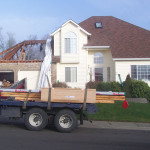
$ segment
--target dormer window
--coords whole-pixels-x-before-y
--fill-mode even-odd
[[[77,53],[77,37],[75,33],[73,32],[69,32],[65,34],[65,53]]]
[[[96,28],[102,28],[102,22],[96,22],[95,25]]]

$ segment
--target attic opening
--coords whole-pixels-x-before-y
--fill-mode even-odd
[[[95,25],[96,28],[102,28],[103,26],[102,27],[102,22],[96,22]]]
[[[1,86],[5,86],[3,85],[7,84],[6,87],[9,83],[12,84],[14,83],[14,72],[12,71],[0,71],[0,80]]]

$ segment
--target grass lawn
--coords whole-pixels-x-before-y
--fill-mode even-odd
[[[99,110],[96,114],[90,115],[88,115],[90,119],[95,120],[100,120],[115,121],[119,121],[136,122],[150,122],[150,103],[145,104],[137,103],[133,103],[129,102],[129,105],[127,109],[124,109],[122,106],[123,102],[118,102],[118,101],[114,103],[116,104],[96,104],[99,109]]]

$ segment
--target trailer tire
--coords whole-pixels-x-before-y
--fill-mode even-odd
[[[68,133],[74,130],[77,126],[77,118],[75,113],[71,110],[67,109],[62,109],[64,110],[60,110],[56,115],[54,120],[54,124],[56,128],[59,132]]]
[[[25,116],[25,119],[24,119],[26,127],[27,127],[27,129],[34,131],[38,131],[43,129],[48,123],[48,117],[46,113],[43,109],[37,108],[33,108],[28,111],[27,112]]]

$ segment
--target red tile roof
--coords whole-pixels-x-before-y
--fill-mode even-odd
[[[93,16],[78,24],[87,31],[92,34],[88,41],[87,47],[88,46],[110,46],[113,58],[150,58],[150,31],[124,21],[114,17],[110,16]],[[95,23],[98,22],[102,22],[102,28],[95,28]]]

